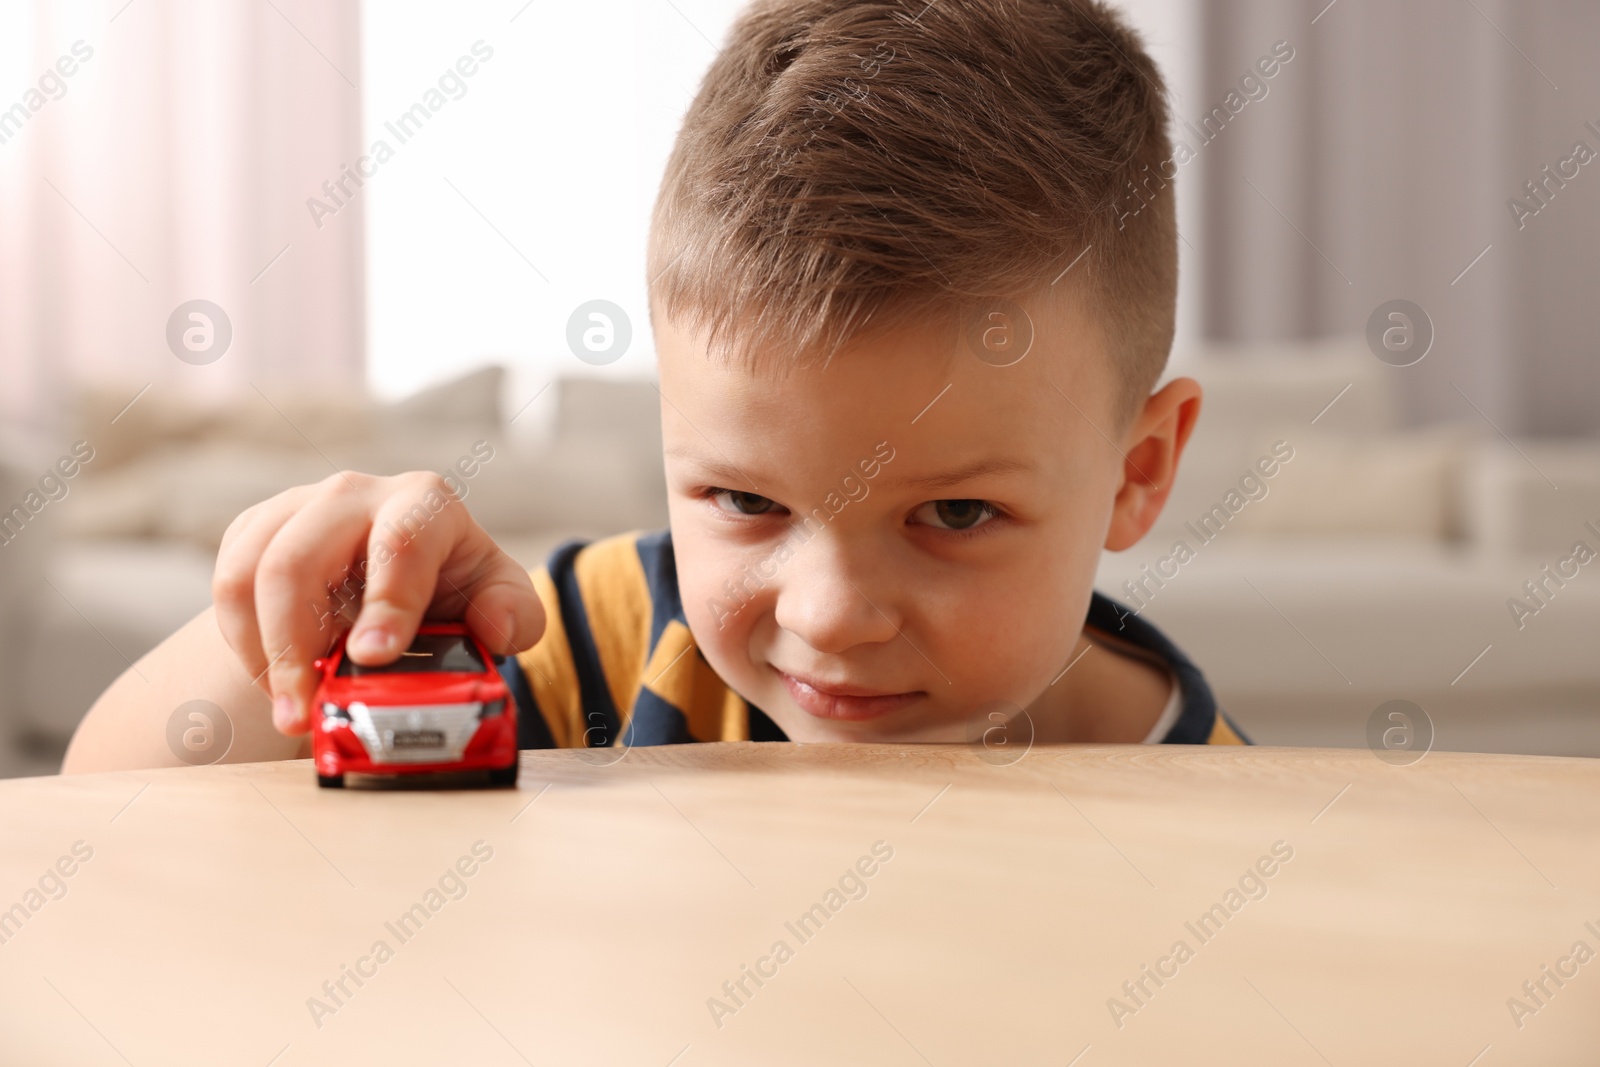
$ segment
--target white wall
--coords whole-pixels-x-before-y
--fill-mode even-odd
[[[373,387],[392,396],[482,362],[503,361],[517,369],[516,395],[529,397],[558,372],[647,376],[654,368],[645,301],[644,252],[649,212],[676,128],[715,49],[700,33],[719,40],[738,5],[730,0],[674,0],[691,24],[663,0],[601,0],[572,5],[504,0],[435,4],[412,0],[370,0],[365,6],[365,87],[368,140],[395,139],[383,126],[416,102],[479,39],[495,53],[467,83],[466,96],[446,104],[363,188],[369,213],[369,368]],[[577,305],[598,297],[622,305],[635,324],[634,344],[620,362],[596,371],[579,364],[565,347],[566,321]]]
[[[1211,105],[1202,105],[1200,97],[1202,79],[1201,16],[1199,0],[1120,0],[1119,5],[1145,40],[1146,47],[1166,79],[1174,122],[1203,113]],[[1185,168],[1177,181],[1180,274],[1175,362],[1191,351],[1201,336],[1201,291],[1195,273],[1200,261],[1196,250],[1204,245],[1200,188],[1201,174],[1198,168]]]

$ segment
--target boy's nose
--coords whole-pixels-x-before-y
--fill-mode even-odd
[[[869,561],[850,555],[829,536],[818,537],[798,551],[781,576],[774,620],[785,630],[796,635],[819,653],[836,654],[858,645],[887,642],[897,637],[901,625],[899,610],[880,582],[872,580],[875,569]]]

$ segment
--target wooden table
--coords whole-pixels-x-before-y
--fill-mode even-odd
[[[1600,762],[1436,753],[1409,767],[1388,766],[1367,751],[1113,746],[1036,748],[1008,767],[964,746],[687,745],[634,751],[525,753],[520,790],[318,790],[306,761],[0,782],[0,906],[24,905],[0,950],[0,1063],[33,1065],[562,1064],[996,1064],[1555,1065],[1600,1063],[1600,958],[1570,956],[1575,941],[1600,949]],[[1522,984],[1545,982],[1536,1005]],[[1542,966],[1569,971],[1558,987]]]

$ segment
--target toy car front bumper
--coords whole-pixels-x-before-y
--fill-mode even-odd
[[[475,705],[472,721],[461,729],[462,737],[453,736],[451,724],[433,725],[425,719],[416,725],[381,726],[376,731],[357,729],[355,714],[350,722],[325,719],[317,726],[313,740],[313,754],[318,775],[329,776],[345,774],[405,775],[508,767],[517,761],[516,717],[510,712],[478,720]],[[415,736],[405,736],[406,730],[415,731]]]

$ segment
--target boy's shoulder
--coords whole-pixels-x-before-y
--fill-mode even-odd
[[[616,744],[651,745],[701,741],[788,740],[768,715],[731,690],[698,652],[684,616],[670,531],[634,532],[589,542],[575,540],[561,544],[532,576],[548,618],[545,636],[533,648],[505,661],[501,668],[518,701],[520,747],[608,747]],[[1187,744],[1250,744],[1221,711],[1200,670],[1160,630],[1096,591],[1085,623],[1160,660],[1176,679],[1175,708],[1160,742]]]
[[[700,741],[787,740],[769,718],[726,686],[695,647],[680,601],[670,532],[634,532],[590,542],[570,541],[561,545],[532,577],[546,612],[547,628],[539,643],[501,666],[519,700],[521,747],[607,747],[615,744],[650,745]]]
[[[1161,735],[1161,744],[1217,744],[1248,745],[1253,744],[1222,710],[1200,668],[1163,632],[1126,606],[1096,591],[1092,597],[1085,625],[1138,650],[1168,669],[1175,681],[1174,699],[1179,702],[1171,714],[1162,717],[1171,724]]]

